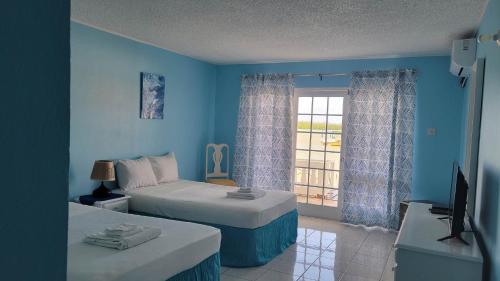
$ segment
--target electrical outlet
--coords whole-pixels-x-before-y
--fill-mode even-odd
[[[427,135],[430,136],[436,136],[437,130],[436,128],[427,128]]]

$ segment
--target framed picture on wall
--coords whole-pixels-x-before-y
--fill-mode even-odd
[[[146,72],[141,72],[141,92],[140,115],[140,119],[163,119],[164,113],[165,80],[164,76],[157,74],[150,73]]]

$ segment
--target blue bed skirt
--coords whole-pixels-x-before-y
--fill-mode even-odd
[[[264,265],[280,254],[290,246],[296,242],[298,222],[298,211],[294,209],[271,222],[261,227],[253,229],[240,228],[225,225],[213,224],[195,221],[188,221],[191,222],[212,226],[220,229],[221,233],[220,261],[222,266],[235,267],[250,267]],[[135,212],[137,214],[149,216],[155,216],[150,214]],[[180,220],[175,218],[167,218],[169,219]]]
[[[221,256],[221,264],[225,266],[234,267],[249,267],[262,265],[267,263],[280,254],[290,246],[296,242],[298,222],[298,213],[296,209],[285,214],[264,226],[254,229],[250,229],[240,228],[223,225],[211,225],[220,229],[222,237],[220,250]]]
[[[190,269],[184,271],[168,279],[167,281],[220,281],[220,256],[218,252],[203,261],[194,267]]]

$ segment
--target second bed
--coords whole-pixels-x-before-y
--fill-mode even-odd
[[[146,281],[185,281],[189,280],[204,281],[218,281],[220,276],[219,250],[220,240],[220,232],[215,228],[203,225],[127,214],[102,209],[69,202],[68,250],[67,275],[67,281],[133,281],[137,280]],[[125,250],[118,250],[87,244],[82,241],[86,234],[99,232],[107,227],[122,223],[131,223],[139,225],[159,228],[163,231],[159,237],[136,246]]]
[[[124,191],[127,195],[131,196],[129,209],[134,213],[146,215],[200,223],[220,228],[222,236],[220,252],[221,258],[221,264],[225,266],[244,267],[256,266],[265,264],[282,252],[296,241],[298,220],[296,197],[295,193],[280,191],[267,191],[264,197],[253,200],[232,199],[226,197],[226,192],[236,190],[235,186],[231,187],[184,180],[147,187]]]

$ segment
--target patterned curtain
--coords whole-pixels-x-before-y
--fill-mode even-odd
[[[416,90],[416,76],[415,71],[410,70],[384,71],[354,72],[351,84],[350,106],[346,122],[345,140],[343,154],[343,177],[342,184],[343,194],[342,217],[344,222],[397,229],[399,220],[399,204],[410,192],[412,180],[413,143]]]
[[[241,77],[241,86],[240,105],[235,150],[233,176],[239,187],[252,187],[270,190],[291,190],[292,182],[292,163],[293,139],[292,116],[293,92],[294,88],[292,74],[278,74],[260,75],[245,75]]]

